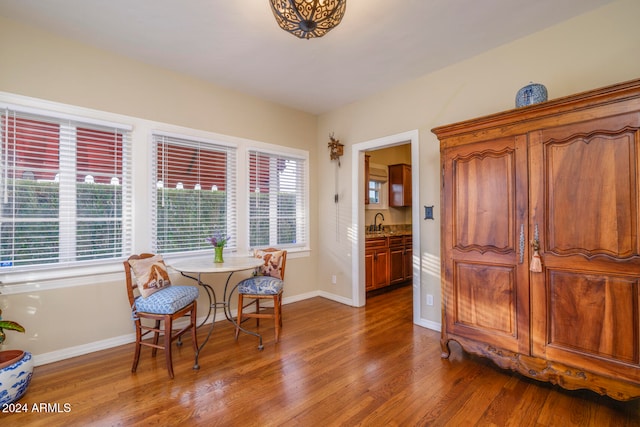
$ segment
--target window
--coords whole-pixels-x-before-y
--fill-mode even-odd
[[[369,199],[369,203],[374,204],[380,204],[381,200],[382,182],[373,180],[370,180],[368,184]]]
[[[367,190],[369,197],[369,204],[365,205],[365,209],[388,209],[388,167],[382,164],[370,163],[369,168],[369,178]]]
[[[369,204],[365,205],[365,209],[374,209],[379,210],[388,208],[388,184],[386,180],[382,181],[377,178],[375,179],[370,179],[368,183],[369,200]]]
[[[152,249],[158,253],[177,253],[211,249],[210,245],[205,239],[215,232],[230,236],[227,247],[233,249],[237,246],[236,219],[236,148],[212,141],[158,133],[153,133],[153,181],[152,198],[154,207],[153,213]]]
[[[0,221],[0,269],[5,272],[39,268],[118,259],[129,253],[131,248],[130,131],[126,126],[35,110],[4,106],[0,113],[0,197],[2,205]]]
[[[249,244],[251,248],[271,246],[287,247],[302,246],[307,245],[307,208],[306,159],[256,150],[249,150],[248,155],[249,211]]]

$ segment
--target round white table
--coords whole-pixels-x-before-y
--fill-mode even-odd
[[[213,308],[213,317],[210,329],[204,342],[201,344],[196,352],[194,369],[199,369],[198,359],[200,351],[204,348],[210,338],[215,324],[217,309],[219,307],[223,309],[226,318],[242,331],[248,334],[253,335],[259,338],[259,350],[263,348],[261,335],[255,332],[244,329],[237,324],[231,313],[230,300],[235,288],[228,292],[228,287],[231,276],[236,272],[255,269],[265,262],[261,259],[252,257],[226,256],[223,263],[214,263],[213,261],[202,258],[197,258],[180,261],[170,264],[171,268],[179,272],[185,277],[195,280],[207,293],[210,302],[207,316],[200,326],[204,325],[209,318]],[[202,274],[226,273],[227,277],[225,282],[222,301],[218,303],[214,288],[210,285],[202,281]]]

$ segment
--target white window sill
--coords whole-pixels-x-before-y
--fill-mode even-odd
[[[113,262],[105,265],[84,266],[84,267],[52,269],[45,271],[21,272],[0,274],[0,294],[6,295],[27,293],[79,286],[84,286],[105,283],[111,283],[124,280],[122,261],[114,260]],[[287,259],[301,258],[310,256],[310,248],[287,248]],[[164,256],[168,264],[185,258],[185,256]],[[251,254],[231,253],[227,256],[251,256]],[[195,256],[204,258],[213,256],[212,250],[210,254],[200,254]]]
[[[112,264],[98,265],[62,269],[55,269],[26,272],[21,272],[1,274],[0,293],[5,295],[27,293],[46,290],[78,286],[91,285],[95,284],[122,280],[123,274],[122,263],[115,260]]]

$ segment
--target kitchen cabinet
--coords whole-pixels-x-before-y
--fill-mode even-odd
[[[412,240],[412,236],[405,236],[405,250],[403,259],[404,265],[404,281],[413,281],[413,261]]]
[[[365,282],[367,291],[383,287],[389,285],[389,250],[387,237],[377,237],[375,238],[367,238],[365,245]]]
[[[389,255],[390,259],[389,276],[389,284],[391,285],[401,283],[412,279],[413,270],[412,263],[412,237],[408,235],[404,235],[402,236],[389,236]]]
[[[596,90],[433,129],[440,141],[443,183],[441,193],[442,313],[442,356],[450,355],[449,341],[456,340],[465,351],[493,360],[497,365],[538,380],[551,382],[567,389],[586,388],[622,401],[640,396],[640,178],[640,79]]]
[[[388,165],[389,181],[389,207],[404,207],[411,206],[412,202],[411,171],[411,165],[405,164]]]
[[[412,241],[410,235],[400,235],[396,236],[390,236],[370,237],[366,239],[365,248],[365,282],[367,291],[384,287],[404,282],[412,279],[413,272],[412,259]]]

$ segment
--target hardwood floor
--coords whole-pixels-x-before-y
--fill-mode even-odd
[[[463,354],[457,346],[449,360],[440,359],[439,333],[412,324],[411,287],[405,287],[367,299],[367,308],[352,308],[320,297],[283,306],[284,325],[280,343],[273,344],[273,323],[264,321],[260,325],[265,341],[264,351],[258,351],[255,337],[244,335],[235,343],[233,326],[225,321],[217,323],[212,338],[202,352],[199,371],[193,371],[193,351],[188,336],[181,348],[174,347],[174,381],[168,378],[162,353],[153,359],[148,348],[143,350],[137,374],[130,373],[134,344],[37,367],[29,390],[20,403],[29,407],[27,413],[0,413],[0,426],[144,426],[150,425],[259,426],[354,426],[637,426],[640,422],[640,401],[618,402],[587,391],[568,392],[548,384],[526,379],[494,367],[490,362]],[[198,339],[204,339],[207,330],[201,328]],[[33,408],[47,408],[50,412],[33,412]],[[255,327],[253,319],[247,326]]]

